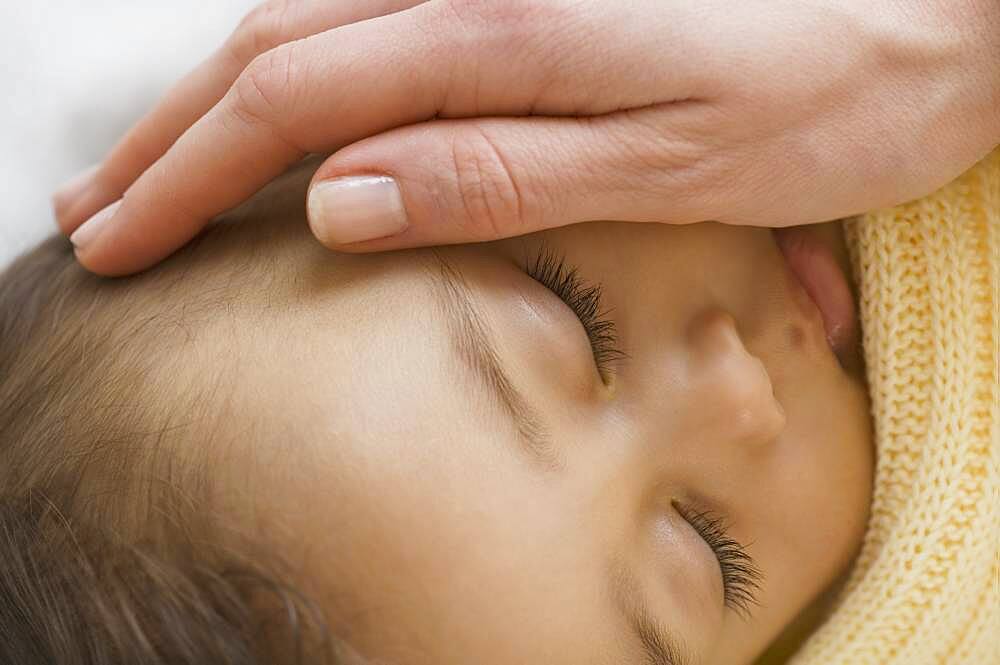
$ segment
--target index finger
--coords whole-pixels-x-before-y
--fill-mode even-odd
[[[245,18],[221,48],[172,87],[155,106],[128,131],[87,179],[86,189],[81,193],[57,193],[54,198],[56,219],[61,230],[68,235],[94,213],[121,197],[124,191],[151,165],[194,123],[222,99],[239,75],[254,57],[280,44],[309,36],[343,25],[409,8],[426,0],[378,0],[364,3],[280,3],[270,2],[260,5]]]
[[[412,12],[421,11],[421,7],[340,27],[300,41],[285,44],[255,59],[220,101],[186,131],[126,192],[122,198],[95,215],[72,235],[79,261],[90,270],[105,275],[126,275],[149,267],[185,244],[215,216],[239,204],[310,152],[330,152],[363,136],[431,117],[436,114],[446,68],[437,64],[428,32],[416,39]]]

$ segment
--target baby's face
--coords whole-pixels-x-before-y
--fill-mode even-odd
[[[226,347],[238,349],[244,423],[245,451],[229,453],[233,506],[251,498],[254,524],[301,567],[300,586],[327,607],[337,632],[373,661],[406,665],[526,665],[650,663],[746,663],[754,657],[846,568],[862,537],[870,498],[872,455],[866,394],[855,357],[838,360],[826,342],[821,317],[790,275],[769,231],[707,224],[687,227],[594,223],[488,244],[370,256],[331,255],[306,239],[293,241],[285,270],[272,278],[283,290],[253,327],[228,333]],[[582,320],[550,287],[563,259],[563,271],[577,269],[576,304],[596,305],[600,320]],[[819,231],[844,259],[838,226]],[[601,286],[600,303],[582,293],[587,286]]]

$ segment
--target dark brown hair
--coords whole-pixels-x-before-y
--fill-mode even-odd
[[[258,551],[250,541],[235,538],[210,516],[208,460],[178,460],[169,440],[197,431],[171,417],[173,413],[196,414],[187,420],[210,417],[208,401],[191,394],[189,404],[177,405],[159,368],[170,353],[170,340],[189,333],[199,312],[225,305],[217,293],[178,299],[164,296],[180,285],[191,265],[182,260],[129,280],[107,280],[88,274],[76,264],[68,240],[55,236],[16,261],[0,278],[0,662],[22,665],[160,664],[334,662],[333,650],[319,608],[284,582],[281,562]]]

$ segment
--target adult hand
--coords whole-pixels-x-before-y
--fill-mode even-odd
[[[87,268],[105,275],[127,274],[150,266],[190,240],[212,217],[240,203],[307,153],[334,153],[315,174],[307,202],[310,225],[324,245],[347,252],[493,239],[591,219],[684,223],[711,219],[729,223],[778,226],[827,220],[918,197],[951,179],[1000,142],[1000,15],[989,0],[815,0],[688,1],[684,0],[372,0],[365,2],[273,1],[252,12],[220,50],[179,84],[121,140],[104,162],[55,196],[58,222]]]

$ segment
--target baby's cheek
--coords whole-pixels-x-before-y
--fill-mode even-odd
[[[863,390],[845,377],[839,376],[827,381],[828,390],[818,389],[803,397],[804,405],[792,405],[791,425],[780,445],[784,458],[785,496],[788,525],[786,544],[804,572],[824,584],[828,584],[848,567],[862,540],[870,506],[872,486],[873,453],[867,398]]]

